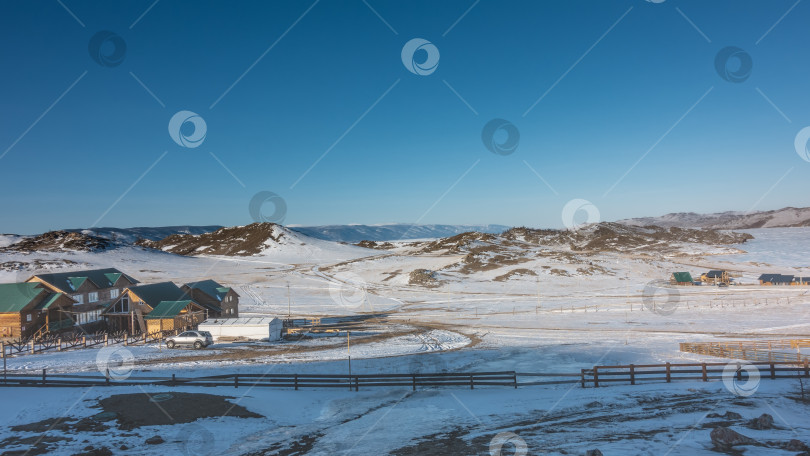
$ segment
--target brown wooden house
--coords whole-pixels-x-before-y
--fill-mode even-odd
[[[181,329],[185,329],[199,324],[205,320],[205,310],[202,306],[191,300],[185,300],[181,301],[162,301],[148,314],[144,318],[148,332],[150,334],[159,331]]]
[[[105,309],[102,315],[111,330],[124,330],[132,334],[145,331],[149,328],[147,324],[147,317],[165,302],[184,302],[189,301],[191,304],[177,310],[177,314],[171,317],[186,313],[185,320],[176,320],[177,323],[188,322],[181,327],[194,326],[205,319],[205,309],[194,301],[181,289],[171,282],[162,282],[160,283],[136,286],[125,289],[122,294]],[[164,305],[161,311],[154,316],[169,314]],[[170,329],[182,329],[179,327],[174,327]]]
[[[720,284],[730,284],[730,277],[728,272],[724,270],[711,270],[706,273],[702,274],[700,278],[702,283],[713,284],[715,285]]]
[[[38,282],[55,292],[68,294],[76,303],[70,311],[75,322],[81,325],[101,320],[101,313],[110,303],[118,298],[123,290],[139,283],[135,279],[114,268],[72,271],[58,273],[36,274],[25,282]]]
[[[69,296],[63,293],[54,292],[41,283],[18,283],[0,284],[0,337],[24,338],[31,336],[40,336],[44,334],[72,327],[74,323],[69,314],[74,302]]]
[[[215,318],[237,318],[239,315],[238,309],[239,303],[239,296],[232,288],[223,286],[217,282],[211,279],[202,281],[186,283],[181,288],[188,293],[189,297],[196,302],[204,307],[208,312],[208,317]]]

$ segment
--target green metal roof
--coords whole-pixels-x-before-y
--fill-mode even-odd
[[[188,294],[171,282],[162,282],[160,283],[136,286],[127,288],[134,293],[148,305],[154,309],[163,301],[180,301],[188,298]]]
[[[193,303],[193,301],[187,300],[182,301],[161,301],[149,314],[144,317],[146,319],[153,319],[172,318],[177,316],[184,308]]]
[[[44,291],[41,284],[37,283],[7,283],[5,284],[0,284],[0,313],[18,313],[31,303],[32,301]]]
[[[70,293],[76,290],[85,280],[89,280],[99,288],[108,288],[114,286],[115,282],[122,276],[134,284],[139,282],[131,277],[114,268],[106,268],[93,270],[72,271],[61,273],[49,273],[37,274],[34,276],[40,279],[63,292]],[[85,279],[79,281],[78,279]]]
[[[223,286],[214,280],[209,279],[201,281],[186,283],[185,286],[191,289],[196,289],[219,301],[221,301],[231,288]]]
[[[51,293],[43,299],[40,303],[35,306],[35,309],[40,310],[48,309],[51,305],[57,301],[60,297],[65,296],[63,293]]]
[[[675,272],[673,274],[675,281],[680,283],[683,282],[693,282],[692,275],[688,272]]]
[[[68,281],[70,282],[71,290],[78,290],[81,285],[89,278],[85,277],[68,277]]]

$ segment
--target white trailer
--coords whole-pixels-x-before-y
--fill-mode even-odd
[[[222,339],[236,339],[259,340],[266,339],[270,341],[276,341],[281,340],[283,325],[282,321],[274,317],[241,317],[239,318],[229,318],[209,319],[199,324],[198,329],[201,331],[206,331],[210,332],[215,340]]]

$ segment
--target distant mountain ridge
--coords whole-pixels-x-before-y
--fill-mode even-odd
[[[390,241],[416,239],[439,238],[451,237],[466,232],[477,232],[493,234],[499,234],[512,227],[501,225],[434,225],[398,224],[386,224],[384,225],[336,225],[288,227],[288,229],[319,239],[340,242],[354,243],[362,241]]]
[[[683,213],[672,213],[657,217],[645,217],[620,220],[616,223],[634,226],[646,226],[653,225],[668,228],[674,227],[685,228],[706,228],[726,230],[733,230],[765,228],[810,227],[810,208],[798,208],[788,207],[781,209],[768,211],[746,212],[738,212],[732,211],[708,214],[698,214],[693,212]]]

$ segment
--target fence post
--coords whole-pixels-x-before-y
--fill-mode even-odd
[[[516,389],[518,388],[517,377],[516,372],[513,372],[513,376],[514,388]]]
[[[82,338],[83,348],[87,348],[87,343],[86,336],[82,336]]]
[[[5,344],[4,342],[0,342],[0,358],[5,358]]]
[[[237,388],[238,388],[238,374],[235,374],[234,377],[234,387]]]
[[[62,347],[62,342],[61,337],[59,338],[57,338],[57,351],[61,351]]]
[[[670,362],[667,362],[666,365],[666,382],[669,383],[671,382],[671,366]]]
[[[585,369],[581,369],[581,387],[584,388],[586,387],[585,378]]]
[[[42,371],[42,385],[45,386],[46,384],[46,369],[43,368]]]
[[[412,375],[412,385],[413,391],[416,391],[416,375]]]
[[[359,377],[357,376],[355,376],[355,390],[356,392],[359,391]]]
[[[35,344],[33,340],[30,343],[30,350],[31,354],[35,354]]]
[[[635,385],[635,368],[633,364],[631,364],[630,367],[630,377],[631,385]]]
[[[469,375],[470,383],[470,388],[471,390],[474,389],[474,385],[473,374],[471,374]]]
[[[594,366],[593,371],[594,383],[594,387],[599,387],[598,374],[598,366]]]
[[[708,382],[707,369],[706,363],[702,363],[702,379],[704,382]]]
[[[176,386],[176,378],[174,373],[173,372],[172,377],[171,386]]]
[[[771,363],[770,366],[771,379],[776,379],[776,374],[775,367],[774,363]]]
[[[110,379],[109,368],[106,369],[105,377],[105,381],[108,386],[110,383]]]
[[[299,389],[298,384],[298,374],[295,374],[294,377],[294,389],[297,391]]]
[[[104,335],[104,345],[105,347],[108,346],[108,335],[106,332]]]

